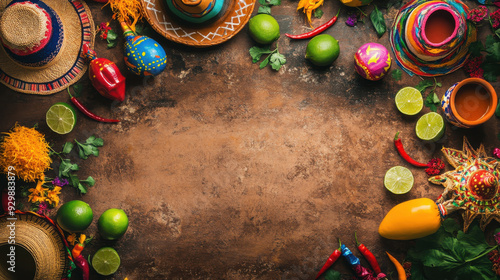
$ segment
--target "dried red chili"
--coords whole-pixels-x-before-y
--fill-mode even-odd
[[[355,239],[357,246],[358,249],[368,262],[377,276],[377,279],[380,279],[386,276],[382,273],[379,265],[378,262],[373,254],[365,245],[358,242],[356,232],[355,233]],[[384,275],[379,275],[382,274]]]
[[[94,113],[91,112],[82,104],[74,97],[71,94],[68,87],[68,90],[67,90],[70,96],[71,100],[72,103],[83,113],[87,116],[97,121],[101,122],[116,123],[121,121],[114,119],[107,119],[94,114]]]
[[[441,159],[437,158],[431,159],[427,164],[419,162],[415,160],[408,155],[404,149],[403,145],[400,138],[399,137],[399,132],[397,132],[394,138],[394,143],[397,150],[400,155],[409,163],[417,167],[427,167],[425,171],[429,176],[439,174],[440,170],[444,169],[445,165],[443,161]]]
[[[340,10],[339,8],[339,10],[335,16],[333,17],[328,21],[322,25],[309,32],[297,35],[293,35],[286,33],[284,34],[288,37],[294,39],[307,39],[319,34],[330,27],[337,21]]]
[[[341,254],[340,248],[341,244],[339,239],[339,248],[334,251],[329,257],[321,269],[318,273],[315,279],[318,279],[329,267],[333,265],[340,256]]]

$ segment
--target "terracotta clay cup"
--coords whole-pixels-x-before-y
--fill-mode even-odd
[[[455,126],[465,128],[470,128],[484,123],[493,116],[497,106],[497,95],[494,89],[490,83],[480,78],[468,78],[451,86],[444,95],[441,104],[442,108],[448,121]]]

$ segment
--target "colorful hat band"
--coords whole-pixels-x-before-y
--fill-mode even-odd
[[[15,5],[33,5],[35,2],[37,7],[43,10],[44,14],[48,14],[51,24],[49,29],[51,34],[50,38],[40,41],[37,47],[33,48],[31,52],[21,53],[18,51],[13,51],[11,45],[9,48],[8,44],[4,43],[6,53],[15,61],[20,64],[27,67],[41,67],[46,66],[50,63],[53,62],[57,55],[60,51],[63,44],[64,34],[62,23],[58,15],[49,7],[41,1],[22,1],[18,0],[10,3],[6,10]]]
[[[188,22],[197,23],[202,23],[207,21],[213,18],[218,15],[221,11],[224,5],[224,0],[211,0],[209,4],[206,9],[198,13],[193,13],[189,12],[184,8],[179,5],[178,0],[165,0],[167,4],[169,10],[178,17]]]

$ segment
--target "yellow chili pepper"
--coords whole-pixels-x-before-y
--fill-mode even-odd
[[[406,273],[402,265],[398,262],[396,258],[395,258],[387,252],[386,253],[391,261],[395,266],[398,273],[398,280],[407,280]]]

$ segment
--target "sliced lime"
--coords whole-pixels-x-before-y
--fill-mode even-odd
[[[413,87],[405,87],[398,91],[395,97],[395,102],[397,107],[400,112],[406,115],[416,115],[422,110],[423,106],[423,100],[422,95],[419,90]]]
[[[410,191],[413,185],[414,181],[413,175],[409,169],[401,166],[394,166],[387,171],[384,178],[384,184],[387,190],[395,194],[404,194]]]
[[[76,123],[76,114],[74,109],[67,103],[60,102],[56,103],[50,107],[46,114],[46,122],[50,129],[55,132],[59,134],[66,134],[72,131]]]
[[[422,140],[429,141],[436,141],[440,139],[444,135],[445,127],[444,120],[440,114],[433,112],[431,112],[424,115],[417,121],[416,126],[416,136]]]
[[[116,250],[110,247],[103,247],[98,250],[94,255],[92,259],[92,266],[98,274],[105,276],[111,275],[117,271],[120,265],[120,258]]]

